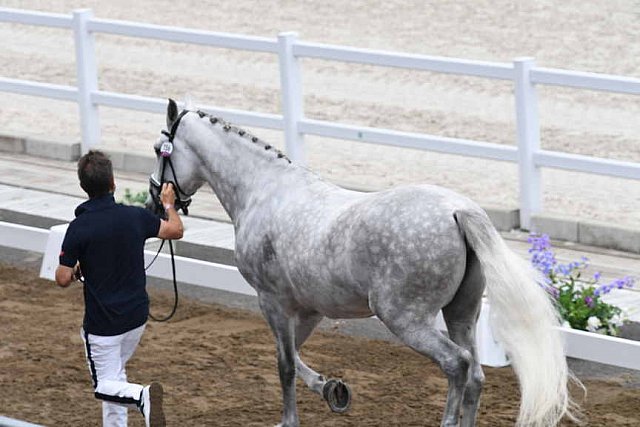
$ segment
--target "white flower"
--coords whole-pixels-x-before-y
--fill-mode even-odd
[[[616,327],[619,327],[623,325],[624,321],[623,317],[618,314],[617,314],[613,316],[612,317],[609,321],[610,324]]]
[[[598,330],[598,329],[602,324],[599,318],[595,316],[592,316],[588,318],[587,323],[587,330],[591,332],[594,332]]]

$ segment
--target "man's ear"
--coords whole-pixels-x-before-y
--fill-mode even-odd
[[[176,102],[172,99],[168,99],[169,102],[167,110],[167,118],[166,116],[167,129],[170,133],[172,127],[176,120],[178,116],[178,108]]]

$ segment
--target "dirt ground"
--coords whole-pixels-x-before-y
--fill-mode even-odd
[[[139,348],[129,365],[129,379],[136,382],[162,381],[166,392],[165,406],[169,426],[272,426],[280,420],[280,395],[272,337],[261,317],[255,314],[182,298],[175,320],[162,324],[150,322]],[[39,279],[33,272],[0,264],[0,367],[0,414],[50,426],[87,426],[100,424],[100,404],[93,397],[79,333],[83,309],[82,290],[78,284],[62,290],[51,282]],[[324,402],[298,382],[298,400],[302,426],[437,426],[445,400],[446,381],[435,365],[408,349],[385,342],[317,332],[303,348],[303,356],[311,366],[328,376],[341,377],[351,385],[354,394],[352,410],[344,415],[333,415]],[[590,426],[640,426],[640,389],[625,386],[622,377],[605,380],[585,380],[588,396],[584,405]],[[485,368],[487,380],[479,416],[479,426],[512,426],[518,405],[518,387],[511,369]],[[152,312],[167,313],[172,302],[171,295],[151,290]],[[130,426],[143,426],[142,417],[130,412]]]

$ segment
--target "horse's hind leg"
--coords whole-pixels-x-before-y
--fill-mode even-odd
[[[424,317],[426,311],[430,309],[427,305],[416,304],[414,300],[412,304],[402,304],[402,307],[389,307],[377,309],[376,313],[389,329],[406,344],[418,352],[430,358],[438,364],[447,377],[449,386],[445,410],[441,425],[449,427],[458,426],[461,405],[468,376],[469,368],[472,358],[470,352],[456,344],[435,328],[435,313]],[[411,307],[410,311],[407,307]]]
[[[443,310],[443,316],[447,325],[450,338],[456,343],[470,352],[473,357],[469,378],[465,390],[462,407],[462,418],[461,427],[475,427],[476,418],[484,379],[484,375],[478,357],[476,341],[476,323],[481,309],[482,297],[485,285],[479,262],[474,253],[470,252],[468,257],[467,266],[464,278],[453,300]]]
[[[296,373],[306,384],[311,390],[321,395],[323,387],[326,381],[323,376],[307,366],[301,359],[298,352],[302,345],[311,334],[319,322],[322,320],[323,316],[318,313],[301,313],[297,314],[295,321],[295,347],[296,351],[295,356]]]
[[[300,312],[296,315],[295,322],[295,345],[296,351],[295,355],[296,371],[297,376],[301,378],[311,390],[322,396],[327,402],[332,411],[340,413],[346,412],[350,406],[351,394],[348,386],[340,380],[332,379],[328,380],[322,375],[307,366],[301,359],[298,352],[303,343],[305,342],[320,321],[322,320],[323,316],[316,312]]]

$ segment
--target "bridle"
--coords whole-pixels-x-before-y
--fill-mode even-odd
[[[164,142],[159,150],[162,160],[159,179],[155,177],[153,173],[149,177],[150,187],[150,194],[154,204],[157,213],[163,213],[164,209],[160,197],[163,183],[169,182],[173,185],[176,191],[176,197],[174,204],[176,210],[182,210],[185,215],[188,215],[188,208],[192,201],[191,196],[183,191],[179,185],[176,173],[171,159],[171,155],[173,151],[174,138],[181,120],[190,110],[183,110],[178,116],[172,125],[169,131],[163,130],[162,134],[168,137],[168,141]],[[174,177],[174,181],[166,181],[164,177],[168,165]]]
[[[189,111],[184,109],[178,116],[172,125],[170,131],[163,130],[162,133],[168,137],[168,141],[164,142],[159,150],[162,157],[162,163],[159,181],[152,172],[149,179],[150,183],[150,194],[155,206],[156,213],[164,214],[164,207],[160,198],[163,183],[169,182],[173,185],[176,191],[176,198],[174,202],[174,206],[176,210],[181,209],[185,215],[188,215],[188,208],[192,200],[190,195],[186,193],[180,188],[171,158],[173,150],[173,142],[176,132],[181,120]],[[174,304],[170,314],[162,318],[157,318],[149,312],[149,317],[153,320],[160,322],[167,321],[172,318],[177,309],[178,303],[178,294],[174,254],[173,245],[170,239],[169,244],[171,259],[172,273],[174,293]],[[172,172],[175,181],[165,181],[164,175],[168,164]],[[155,262],[164,245],[165,241],[164,238],[156,254],[150,263],[145,268],[145,272]]]

